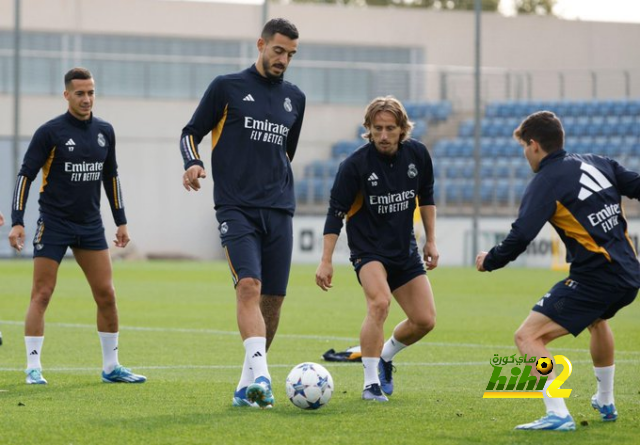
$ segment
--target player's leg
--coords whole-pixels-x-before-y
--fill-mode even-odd
[[[549,342],[555,339],[568,334],[567,330],[540,312],[532,311],[515,333],[515,343],[522,355],[541,357],[552,357],[546,347]],[[542,392],[547,414],[540,419],[530,423],[519,425],[515,429],[530,430],[575,430],[575,424],[567,408],[563,398],[550,398],[547,394],[547,389],[555,377],[555,370],[548,375],[548,379]],[[539,374],[534,368],[532,374]]]
[[[429,281],[423,269],[419,274],[397,288],[393,292],[394,297],[408,318],[403,320],[396,326],[392,335],[385,343],[382,350],[378,371],[382,390],[388,395],[393,394],[393,373],[395,369],[393,362],[394,357],[402,350],[420,340],[435,327],[436,311],[432,289]]]
[[[286,212],[275,210],[263,211],[266,231],[262,239],[262,260],[261,264],[262,274],[262,293],[260,305],[266,328],[267,350],[268,351],[276,334],[279,323],[281,310],[287,290],[290,273],[293,247],[293,237],[292,216]]]
[[[219,228],[221,240],[235,287],[236,297],[236,314],[238,327],[245,350],[242,373],[233,398],[233,406],[256,406],[255,402],[264,407],[273,406],[273,396],[269,397],[271,378],[267,367],[266,350],[266,329],[260,306],[260,300],[262,281],[260,265],[261,261],[261,242],[259,230],[255,223],[256,211],[245,211],[224,208],[217,211],[216,216],[220,224]],[[251,387],[257,383],[259,387]]]
[[[74,257],[84,273],[90,287],[97,306],[97,328],[101,343],[103,356],[103,365],[102,380],[106,383],[142,383],[146,382],[146,377],[134,374],[127,368],[120,365],[118,357],[119,324],[115,290],[113,284],[111,258],[107,249],[95,250],[73,247]]]
[[[66,252],[68,244],[73,238],[71,234],[65,232],[62,227],[54,220],[45,221],[42,215],[38,222],[37,229],[33,240],[34,250],[34,264],[33,281],[31,297],[25,320],[25,341],[27,357],[26,382],[30,384],[46,384],[47,382],[42,376],[41,360],[42,348],[44,337],[44,317],[56,285],[59,266]]]
[[[44,316],[54,291],[56,285],[59,266],[59,262],[53,259],[45,257],[34,257],[33,283],[30,302],[27,311],[25,322],[25,342],[27,359],[26,380],[27,384],[46,384],[47,382],[42,375],[42,367],[41,363],[42,347],[44,339]]]
[[[591,335],[590,344],[590,348],[597,384],[597,392],[593,396],[591,400],[592,407],[600,412],[601,416],[604,421],[615,421],[618,417],[614,402],[614,376],[615,372],[614,357],[614,337],[607,320],[599,319],[588,327]]]
[[[365,295],[367,307],[367,313],[361,328],[360,341],[364,374],[364,388],[362,398],[366,400],[387,401],[387,399],[381,391],[378,373],[378,365],[384,341],[384,323],[387,318],[392,295],[387,279],[387,271],[380,261],[369,261],[360,267],[358,271],[358,277],[360,281]]]
[[[612,293],[611,289],[593,289],[591,293],[595,299],[606,305],[606,310],[588,327],[591,335],[590,350],[594,366],[594,371],[597,382],[597,391],[591,399],[592,407],[599,411],[603,421],[615,421],[618,415],[614,402],[614,377],[615,373],[614,354],[614,337],[607,320],[611,318],[621,309],[634,301],[638,293],[638,289],[625,289],[618,292]]]

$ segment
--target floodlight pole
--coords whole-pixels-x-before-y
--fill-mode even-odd
[[[21,75],[20,64],[20,39],[21,35],[20,24],[20,6],[21,0],[15,0],[14,3],[14,61],[14,94],[13,113],[14,117],[13,140],[13,161],[14,177],[17,177],[20,166],[20,148],[19,139],[20,117],[20,79]]]
[[[480,139],[481,135],[480,104],[480,74],[481,36],[480,32],[481,26],[481,0],[475,0],[475,57],[474,78],[475,82],[474,117],[475,124],[474,133],[474,184],[473,207],[472,230],[472,246],[471,259],[472,265],[475,264],[475,256],[479,251],[479,229],[478,229],[480,209],[480,201],[481,197],[480,190],[480,168],[481,152]]]

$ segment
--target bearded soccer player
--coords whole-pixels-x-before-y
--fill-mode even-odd
[[[221,241],[229,266],[236,294],[238,326],[245,350],[242,373],[232,400],[233,406],[271,408],[274,402],[267,362],[267,352],[276,333],[289,276],[293,244],[292,225],[295,203],[291,162],[296,151],[305,109],[305,95],[294,85],[284,80],[283,76],[298,47],[298,30],[287,19],[277,18],[266,23],[257,42],[258,56],[255,64],[241,72],[216,77],[206,91],[190,122],[183,129],[180,146],[184,164],[183,186],[188,190],[200,190],[199,179],[207,176],[197,146],[208,132],[212,134],[211,170],[214,183],[214,201]]]

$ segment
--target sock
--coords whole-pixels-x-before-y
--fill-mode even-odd
[[[543,395],[547,413],[551,411],[560,417],[566,417],[569,413],[568,409],[565,402],[564,398],[551,398],[548,396],[546,391],[554,379],[549,379],[546,383],[543,390]]]
[[[407,346],[400,342],[392,335],[385,343],[382,350],[381,357],[386,362],[392,361],[395,355],[407,347]]]
[[[260,377],[264,377],[272,381],[267,366],[266,337],[251,337],[244,340],[244,345],[249,366],[253,371],[254,380]]]
[[[101,341],[103,360],[103,371],[108,374],[113,371],[115,367],[119,366],[118,357],[118,333],[112,333],[98,332]]]
[[[362,360],[364,372],[364,388],[365,388],[372,384],[380,384],[378,373],[378,369],[379,357],[362,357]]]
[[[41,357],[41,352],[44,339],[44,336],[40,336],[36,337],[32,336],[25,336],[25,341],[27,360],[27,369],[42,369],[40,357]]]
[[[594,367],[594,371],[597,381],[597,399],[600,405],[609,405],[614,403],[614,397],[613,393],[614,383],[615,365],[604,367]]]
[[[240,380],[237,386],[236,391],[238,391],[243,388],[248,386],[254,382],[254,376],[253,371],[250,366],[249,359],[247,354],[245,351],[244,361],[241,375]]]

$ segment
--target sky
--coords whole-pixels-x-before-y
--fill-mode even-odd
[[[640,23],[640,0],[558,0],[554,11],[558,16],[568,20],[598,21],[615,22]],[[188,1],[203,1],[254,4],[261,4],[264,0],[185,0]],[[508,4],[513,0],[500,0],[505,4],[500,7],[508,14],[509,9]]]

